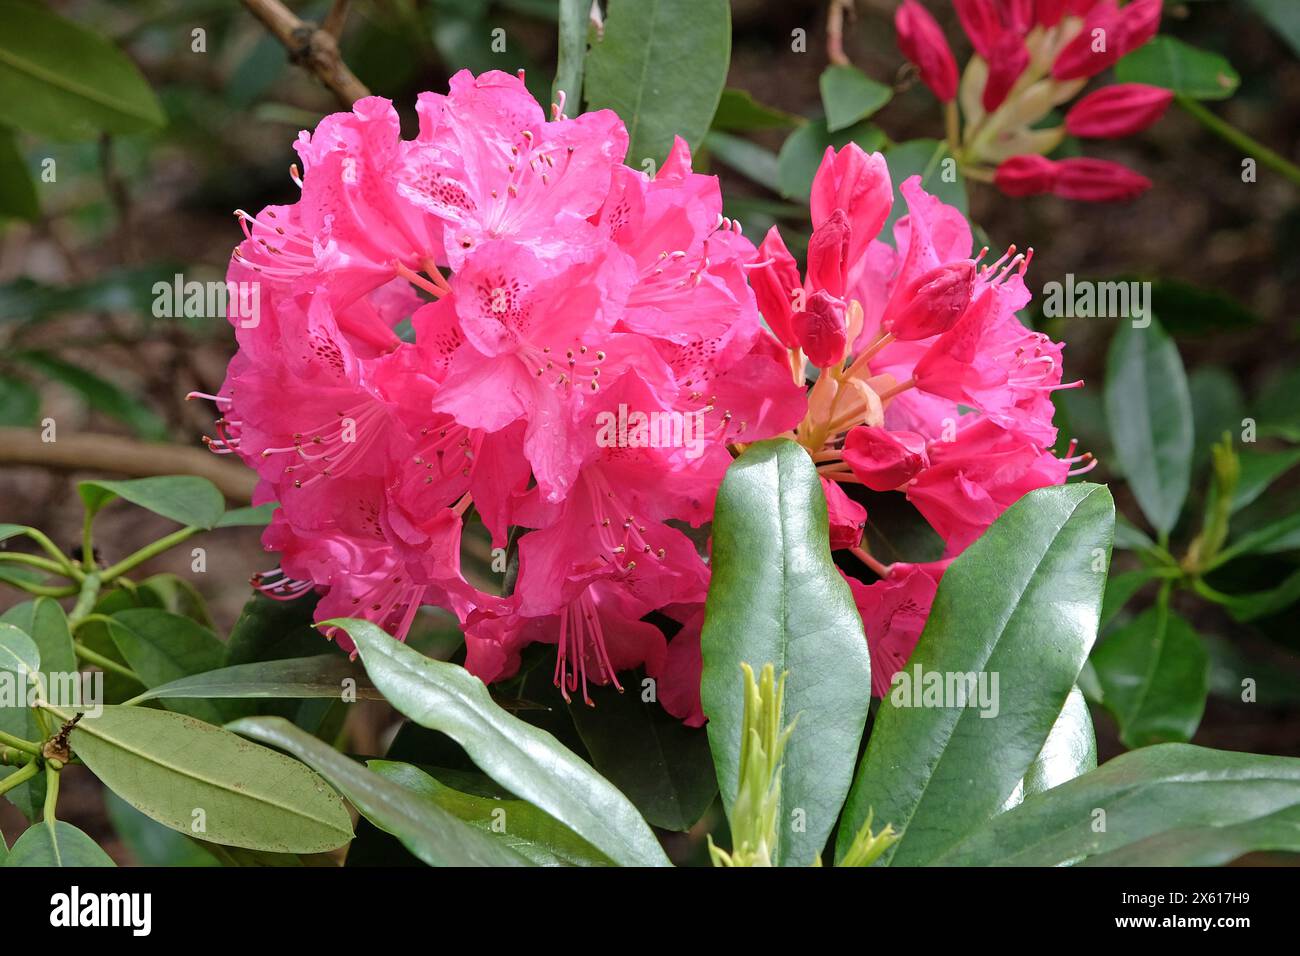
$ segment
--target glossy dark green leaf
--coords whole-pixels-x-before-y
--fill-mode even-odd
[[[147,688],[155,688],[190,676],[220,668],[226,649],[213,633],[190,619],[158,609],[141,608],[124,610],[114,614],[108,627],[109,635],[129,666],[141,679]],[[224,722],[226,713],[206,699],[188,699],[182,698],[165,698],[168,708],[217,724]]]
[[[79,482],[78,490],[87,508],[95,513],[112,500],[117,497],[182,524],[208,529],[215,526],[224,512],[224,499],[219,490],[207,479],[195,476],[162,476],[117,481],[97,480]]]
[[[903,865],[927,864],[993,816],[1007,801],[1032,766],[1066,704],[1096,636],[1112,536],[1114,505],[1106,486],[1082,483],[1033,490],[1012,506],[951,564],[943,577],[922,635],[903,673],[910,683],[898,683],[881,705],[839,829],[839,855],[873,810],[878,824],[890,823],[903,834],[884,859]],[[986,701],[946,699],[947,706],[914,706],[918,666],[923,687],[928,673],[945,682],[961,675],[985,675]]]
[[[181,714],[136,707],[106,706],[99,715],[88,712],[71,733],[72,749],[108,788],[154,820],[177,831],[225,845],[289,853],[313,853],[335,849],[352,839],[351,819],[338,795],[317,775],[297,761],[224,730]],[[65,722],[73,713],[52,707],[47,710]]]
[[[489,798],[461,792],[441,782],[419,768],[407,763],[373,760],[366,764],[370,770],[387,780],[408,790],[506,846],[537,866],[609,866],[610,860],[562,824],[527,802],[519,800]]]
[[[164,421],[143,402],[115,384],[98,375],[49,353],[40,351],[27,351],[13,354],[9,358],[38,370],[49,378],[71,389],[82,397],[91,408],[127,425],[141,437],[158,440],[165,438],[167,430]]]
[[[401,644],[370,622],[341,618],[327,623],[343,628],[353,638],[370,678],[393,706],[417,723],[450,736],[462,746],[477,766],[509,790],[558,819],[621,865],[667,865],[667,859],[652,831],[624,795],[548,733],[530,725],[495,705],[482,682],[462,667],[428,658]]]
[[[1288,839],[1276,841],[1275,814],[1292,816],[1300,803],[1300,759],[1220,751],[1181,744],[1164,744],[1129,752],[1076,779],[1024,801],[1020,806],[999,816],[946,852],[937,862],[944,865],[1051,866],[1080,862],[1147,863],[1151,865],[1198,865],[1225,861],[1255,849],[1296,849],[1296,827],[1290,826]]]
[[[592,688],[593,708],[575,699],[568,709],[597,770],[627,796],[651,825],[681,832],[690,829],[703,815],[717,794],[717,784],[707,734],[703,728],[687,728],[680,720],[666,713],[658,703],[645,701],[636,682],[630,682],[621,694],[611,686]]]
[[[1122,741],[1131,748],[1166,742],[1186,742],[1194,734],[1204,710],[1208,686],[1208,656],[1194,628],[1178,615],[1154,606],[1108,636],[1093,653],[1092,662],[1103,689],[1103,703],[1119,723]]]
[[[525,860],[499,841],[464,823],[441,808],[373,772],[281,718],[275,717],[242,718],[229,725],[233,731],[290,752],[328,779],[368,820],[398,838],[417,857],[430,866],[526,866]]]
[[[1255,554],[1271,554],[1300,548],[1300,511],[1292,513],[1257,528],[1231,540],[1229,546],[1222,551],[1213,562],[1216,567],[1243,556]]]
[[[159,597],[163,610],[185,617],[206,628],[211,629],[215,626],[208,611],[205,599],[195,586],[187,579],[171,573],[158,573],[138,582],[138,588],[147,588]]]
[[[802,118],[776,109],[756,101],[747,90],[736,88],[725,88],[722,93],[712,123],[712,129],[727,132],[750,132],[769,129],[792,128],[805,122]]]
[[[780,191],[786,198],[804,202],[808,201],[814,176],[828,146],[838,150],[850,142],[856,143],[867,152],[879,150],[885,141],[885,136],[878,128],[866,121],[831,133],[824,119],[805,122],[787,137],[778,154],[778,170]]]
[[[1115,449],[1134,495],[1150,523],[1160,532],[1169,532],[1176,524],[1188,491],[1193,439],[1192,411],[1186,378],[1177,348],[1154,318],[1146,328],[1135,328],[1131,322],[1121,322],[1109,348],[1104,396],[1106,413]]]
[[[1296,571],[1286,578],[1281,584],[1265,590],[1229,596],[1227,600],[1220,601],[1232,617],[1239,621],[1248,622],[1272,616],[1300,601],[1300,571]]]
[[[296,658],[231,666],[194,674],[153,687],[136,698],[136,703],[158,698],[168,700],[201,698],[212,699],[284,698],[295,699],[342,699],[346,693],[355,695],[355,699],[383,699],[363,674],[342,655],[328,654],[305,658]]]
[[[718,494],[713,525],[712,574],[702,638],[703,668],[701,696],[723,804],[730,811],[737,792],[744,700],[741,662],[747,662],[756,673],[771,662],[778,676],[787,672],[782,725],[798,720],[785,749],[778,823],[777,859],[781,865],[809,866],[822,850],[836,821],[851,781],[870,700],[870,664],[861,620],[848,588],[830,556],[825,498],[811,458],[800,445],[779,438],[750,446],[729,468]]]
[[[55,139],[85,139],[100,133],[135,133],[160,127],[166,121],[157,100],[133,63],[106,39],[30,0],[0,0],[0,21],[6,26],[0,40],[0,122]]]
[[[17,696],[10,707],[7,700],[0,700],[0,730],[19,738],[36,741],[43,736],[33,714],[26,704],[33,676],[39,677],[41,665],[40,650],[27,632],[15,625],[24,615],[10,611],[0,622],[0,678],[11,685]],[[22,783],[5,793],[3,797],[16,806],[28,820],[33,822],[39,819],[44,792],[44,777],[40,776]],[[20,767],[0,765],[0,781],[19,771]]]
[[[1161,35],[1156,37],[1121,59],[1115,66],[1116,80],[1122,83],[1140,83],[1162,87],[1193,99],[1208,100],[1226,99],[1235,92],[1240,83],[1240,78],[1229,62],[1220,55],[1193,47],[1173,37]]]
[[[820,76],[819,85],[828,131],[835,132],[851,126],[871,116],[888,103],[893,95],[892,88],[872,79],[854,66],[833,64],[826,68]]]
[[[2,863],[8,868],[29,867],[115,867],[115,863],[86,833],[69,823],[56,820],[52,825],[43,822],[33,825],[20,836]]]
[[[681,136],[694,149],[700,145],[715,113],[726,78],[731,44],[730,6],[727,0],[611,0],[606,11],[603,35],[593,41],[586,62],[586,98],[591,109],[611,108],[624,120],[631,138],[626,163],[640,169],[646,159],[662,164],[676,136]]]
[[[1086,701],[1081,691],[1076,686],[1067,698],[1065,705],[1036,758],[1025,775],[1023,783],[1023,796],[1027,797],[1043,792],[1095,769],[1097,765],[1097,752],[1095,732]]]
[[[36,219],[40,212],[35,185],[12,131],[0,127],[0,218],[17,218],[31,221]]]

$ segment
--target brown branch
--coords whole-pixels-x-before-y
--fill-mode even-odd
[[[279,0],[242,0],[245,7],[264,24],[286,49],[292,62],[309,70],[338,97],[343,104],[350,107],[355,101],[370,95],[369,91],[343,62],[333,30],[341,30],[343,18],[346,14],[346,3],[336,2],[328,15],[325,29],[299,18]]]
[[[322,29],[337,39],[341,36],[348,12],[349,0],[334,0],[322,24]]]
[[[31,429],[4,427],[0,429],[0,465],[30,465],[61,471],[82,471],[107,472],[134,477],[185,474],[207,478],[215,484],[230,501],[241,504],[249,503],[256,480],[255,474],[246,468],[199,449],[166,444],[150,443],[130,438],[99,433],[83,433],[60,437],[54,442],[42,442],[40,433]]]

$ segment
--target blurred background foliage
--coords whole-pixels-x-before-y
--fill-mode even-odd
[[[1088,149],[1142,171],[1155,186],[1131,205],[1088,205],[1047,197],[1011,200],[980,183],[945,183],[932,174],[943,155],[941,114],[896,50],[892,0],[859,0],[843,35],[850,67],[827,67],[827,4],[811,0],[733,0],[727,77],[684,74],[685,87],[664,92],[656,107],[691,132],[698,167],[721,175],[728,208],[755,241],[775,223],[795,251],[806,245],[807,187],[825,145],[853,141],[885,152],[896,180],[917,171],[946,200],[968,210],[982,242],[1036,249],[1027,281],[1036,298],[1024,320],[1066,342],[1066,379],[1084,378],[1087,388],[1058,393],[1061,434],[1101,460],[1091,479],[1110,481],[1127,522],[1113,568],[1106,630],[1084,688],[1093,702],[1102,760],[1131,745],[1184,739],[1227,749],[1300,756],[1300,578],[1300,376],[1295,318],[1300,289],[1300,192],[1295,184],[1261,166],[1255,182],[1242,182],[1242,153],[1178,107],[1142,135]],[[0,517],[39,526],[70,545],[79,535],[72,462],[51,470],[17,451],[16,434],[53,418],[63,436],[104,435],[196,450],[212,414],[185,393],[217,390],[234,345],[228,324],[217,314],[155,316],[155,282],[220,280],[240,231],[231,211],[291,200],[292,140],[340,103],[314,76],[289,62],[284,46],[235,0],[0,1],[0,430]],[[340,39],[342,57],[363,85],[395,102],[411,134],[417,93],[442,89],[455,70],[521,69],[541,102],[551,100],[564,0],[357,0]],[[1213,73],[1238,82],[1202,90],[1205,107],[1294,162],[1300,121],[1300,5],[1291,0],[1190,0],[1166,3],[1161,35],[1204,52]],[[1043,286],[1077,280],[1150,280],[1158,330],[1139,340],[1115,319],[1044,317]],[[212,540],[207,574],[198,582],[221,632],[228,631],[248,596],[247,575],[266,561],[253,528]],[[157,534],[158,527],[125,511],[103,516],[102,539],[124,555]],[[44,90],[6,63],[5,49],[36,50],[78,83]],[[594,54],[587,59],[588,102],[619,104],[626,71]],[[1145,439],[1174,470],[1151,476],[1126,420],[1144,410]],[[871,511],[881,534],[902,551],[912,527],[884,509]],[[664,137],[651,126],[628,161],[663,158]],[[322,21],[330,4],[290,4],[303,20]],[[930,3],[951,39],[961,37],[947,4]],[[354,746],[378,753],[377,728],[362,728]],[[446,653],[446,628],[434,621],[423,638]],[[98,796],[88,794],[84,813],[108,828]],[[131,831],[131,813],[116,804],[108,809],[123,833]],[[726,33],[690,35],[725,54]],[[158,560],[154,571],[184,572],[186,558]],[[1256,701],[1242,701],[1246,678],[1257,682]]]

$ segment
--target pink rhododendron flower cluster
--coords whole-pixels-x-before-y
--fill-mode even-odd
[[[301,199],[241,216],[246,236],[233,255],[228,279],[257,285],[261,318],[253,324],[232,312],[239,347],[220,392],[215,452],[237,455],[259,473],[256,500],[281,504],[262,540],[282,561],[256,583],[273,598],[320,592],[317,619],[363,616],[403,638],[422,604],[455,613],[465,630],[468,668],[487,682],[514,674],[522,647],[535,641],[557,645],[555,678],[567,698],[639,666],[658,680],[659,699],[672,714],[699,725],[700,632],[709,578],[707,555],[686,532],[707,525],[726,468],[744,443],[783,434],[801,442],[817,465],[828,502],[832,547],[852,553],[877,579],[850,583],[866,627],[878,695],[912,651],[944,568],[1009,505],[1031,488],[1060,482],[1088,456],[1055,458],[1050,393],[1061,385],[1061,346],[1018,322],[1028,257],[1014,252],[986,264],[961,213],[924,192],[915,177],[901,185],[910,212],[883,235],[894,195],[884,160],[852,146],[826,153],[811,191],[813,233],[804,275],[774,229],[757,250],[723,215],[717,179],[695,174],[681,140],[654,177],[623,165],[628,133],[609,110],[566,119],[559,104],[548,119],[517,77],[461,72],[446,95],[422,94],[416,138],[404,141],[391,103],[372,96],[299,137]],[[939,563],[882,565],[861,543],[872,495],[900,491],[947,543]],[[470,584],[461,571],[461,538],[469,521],[481,522],[495,547],[517,549],[518,573],[509,593],[488,593]]]
[[[873,692],[881,697],[914,648],[944,569],[1007,508],[1029,490],[1058,483],[1095,465],[1090,455],[1056,457],[1051,392],[1083,383],[1062,384],[1061,345],[1025,327],[1015,315],[1031,298],[1022,277],[1032,255],[1011,250],[995,262],[983,263],[987,249],[972,256],[972,233],[962,213],[926,193],[915,176],[900,185],[909,210],[894,226],[891,244],[881,232],[894,197],[884,159],[850,145],[837,153],[828,149],[811,190],[812,231],[804,277],[775,228],[765,237],[751,279],[764,317],[790,354],[795,380],[803,381],[806,361],[819,368],[805,417],[794,434],[816,461],[827,500],[832,548],[850,550],[876,577],[870,584],[848,577],[872,651]],[[901,492],[946,544],[941,561],[882,564],[861,543],[873,493]]]
[[[1161,118],[1172,100],[1172,91],[1137,83],[1107,84],[1080,98],[1068,109],[1063,125],[1042,125],[1052,111],[1072,101],[1093,78],[1151,39],[1158,29],[1163,0],[1128,0],[1122,7],[1117,0],[952,0],[960,22],[975,51],[959,77],[957,63],[940,27],[918,0],[904,0],[894,17],[901,51],[916,67],[922,80],[948,110],[949,139],[968,176],[991,181],[1012,197],[1047,192],[1079,201],[1129,200],[1150,188],[1150,180],[1116,162],[1092,158],[1047,159],[1068,134],[1080,138],[1120,138],[1139,132]]]
[[[610,110],[549,120],[515,75],[453,76],[448,95],[422,94],[417,137],[403,141],[392,104],[374,96],[324,120],[295,144],[303,164],[300,201],[241,216],[247,237],[234,252],[228,280],[259,284],[261,321],[251,328],[233,316],[239,347],[217,400],[221,413],[213,450],[237,454],[259,473],[257,500],[280,502],[263,544],[282,554],[280,568],[258,578],[262,591],[281,598],[322,589],[316,619],[364,616],[402,638],[424,603],[448,608],[465,626],[468,667],[487,682],[513,674],[523,645],[541,640],[558,645],[556,678],[568,696],[639,665],[659,678],[663,702],[683,716],[698,708],[698,686],[675,686],[677,674],[698,674],[698,635],[709,576],[706,561],[683,528],[707,523],[733,441],[761,439],[790,429],[803,415],[803,396],[778,345],[763,328],[744,274],[755,249],[723,215],[717,180],[691,172],[687,146],[679,140],[654,178],[622,164],[629,137]],[[518,579],[509,596],[484,593],[467,582],[460,569],[461,532],[472,515],[503,549],[517,528]],[[682,627],[672,642],[642,619],[655,610]]]

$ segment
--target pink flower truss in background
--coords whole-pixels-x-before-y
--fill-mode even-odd
[[[992,181],[1005,193],[1015,197],[1047,192],[1078,201],[1130,200],[1150,188],[1150,180],[1116,162],[1091,158],[1047,159],[1068,135],[1083,139],[1127,137],[1148,127],[1163,115],[1173,98],[1172,91],[1137,83],[1105,84],[1074,102],[1060,125],[1045,124],[1051,112],[1074,100],[1093,78],[1151,39],[1159,28],[1162,0],[1129,0],[1121,7],[1116,0],[952,0],[959,20],[975,51],[960,74],[942,29],[918,0],[904,0],[894,16],[900,49],[948,112],[948,135],[954,154],[969,177]]]

